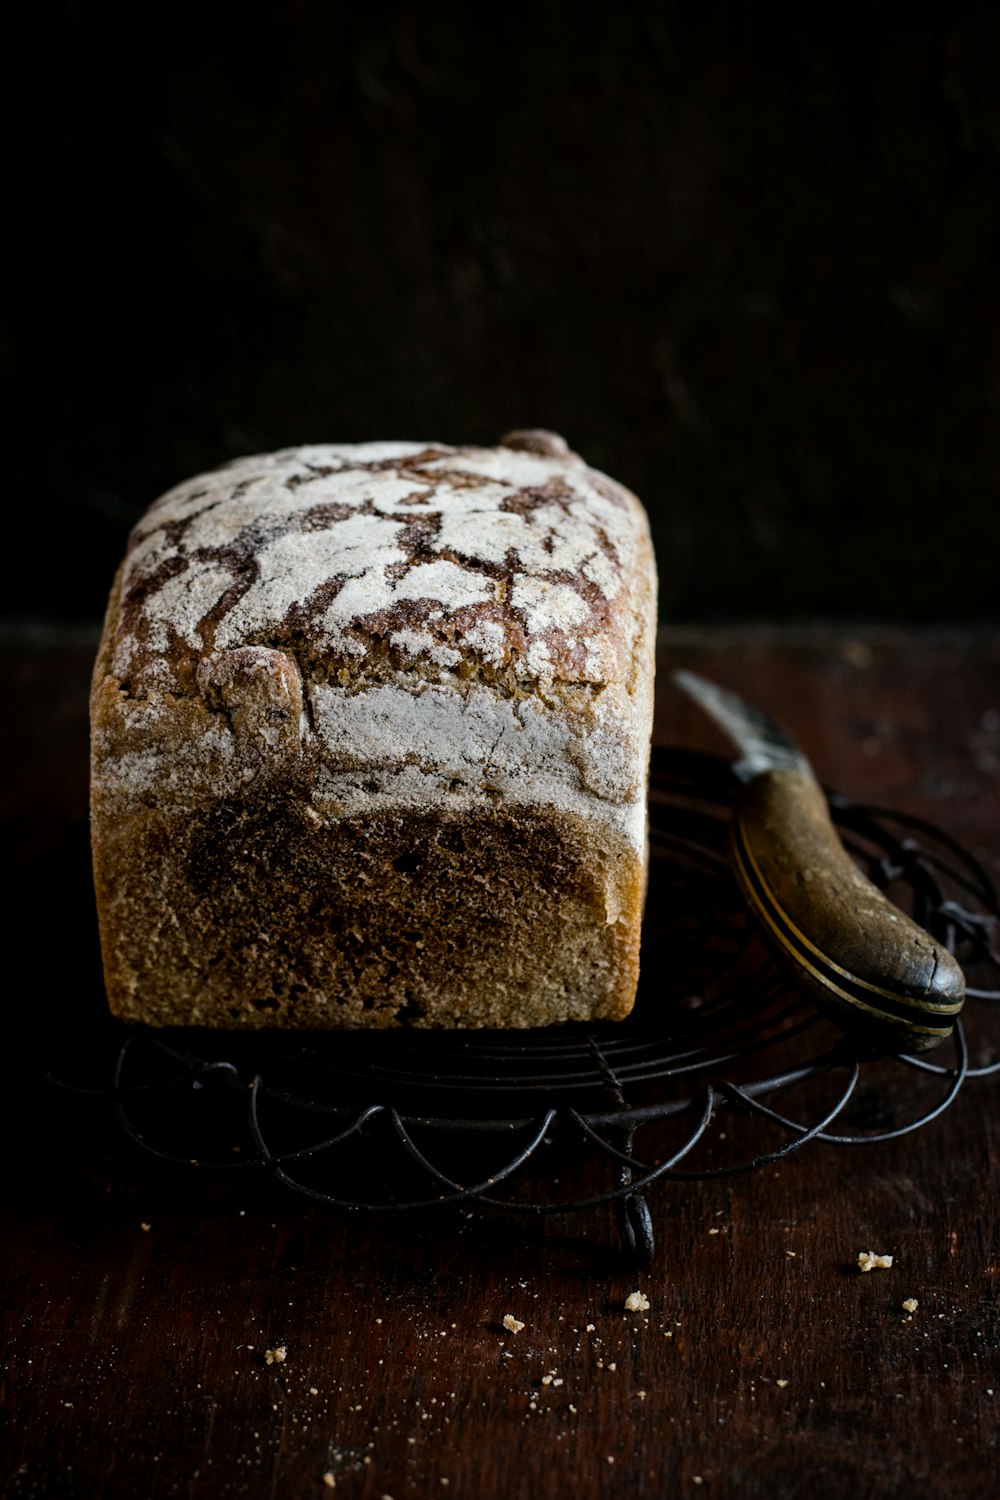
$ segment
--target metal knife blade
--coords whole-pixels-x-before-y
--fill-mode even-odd
[[[953,955],[898,908],[864,876],[845,849],[831,821],[826,798],[805,756],[776,722],[736,694],[690,672],[674,672],[674,682],[709,714],[743,752],[733,769],[745,785],[733,819],[730,850],[732,864],[750,910],[766,940],[793,969],[800,984],[852,1028],[877,1045],[923,1053],[948,1038],[965,998],[965,976]]]
[[[763,772],[783,768],[798,769],[813,776],[812,770],[805,756],[781,727],[759,708],[748,703],[736,694],[691,672],[678,670],[673,673],[673,679],[728,735],[743,753],[740,760],[733,763],[731,769],[741,780],[748,782]]]

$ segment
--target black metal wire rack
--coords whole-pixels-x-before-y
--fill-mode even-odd
[[[958,956],[969,978],[967,1015],[938,1055],[888,1057],[844,1033],[798,992],[757,941],[727,863],[728,826],[736,785],[725,761],[694,752],[655,751],[650,796],[651,872],[639,999],[627,1022],[518,1032],[237,1033],[132,1029],[118,1034],[109,1092],[124,1130],[149,1153],[192,1170],[266,1171],[291,1191],[330,1206],[380,1212],[473,1200],[498,1210],[551,1215],[615,1203],[626,1251],[641,1264],[652,1260],[655,1238],[647,1193],[656,1184],[748,1172],[814,1143],[847,1146],[890,1140],[926,1125],[948,1108],[968,1081],[1000,1072],[1000,1039],[992,1023],[1000,991],[997,891],[982,866],[955,841],[923,821],[829,798],[841,836],[872,879]]]

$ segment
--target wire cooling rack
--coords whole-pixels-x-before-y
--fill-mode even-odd
[[[118,1032],[109,1091],[123,1129],[148,1152],[191,1170],[267,1171],[289,1190],[329,1206],[376,1211],[476,1202],[500,1210],[553,1215],[615,1202],[625,1249],[641,1265],[653,1258],[654,1230],[646,1193],[655,1184],[749,1172],[817,1141],[847,1147],[893,1139],[926,1125],[950,1106],[967,1081],[1000,1071],[1000,1040],[993,1021],[1000,990],[997,891],[981,865],[951,838],[921,820],[856,805],[833,793],[830,806],[844,842],[874,881],[960,958],[969,980],[969,1003],[950,1040],[933,1057],[879,1054],[840,1030],[793,987],[756,938],[727,862],[728,828],[736,786],[727,762],[700,753],[655,750],[650,797],[651,872],[639,999],[627,1022],[521,1031],[291,1033],[129,1029]]]

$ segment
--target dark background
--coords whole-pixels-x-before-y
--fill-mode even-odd
[[[724,615],[980,618],[996,613],[1000,462],[1000,7],[989,4],[821,7],[749,4],[502,5],[388,3],[102,7],[62,2],[27,9],[6,52],[7,219],[2,332],[5,504],[14,557],[5,615],[95,621],[132,521],[163,488],[233,455],[305,441],[396,437],[491,442],[512,425],[548,425],[642,496],[652,515],[663,580],[663,612],[677,621]]]

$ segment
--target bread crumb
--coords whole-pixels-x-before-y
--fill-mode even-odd
[[[903,1309],[908,1313],[912,1313],[916,1311],[919,1305],[918,1300],[912,1297],[911,1297],[904,1300],[902,1304]]]
[[[522,1331],[526,1324],[522,1321],[517,1319],[508,1313],[504,1315],[502,1322],[502,1326],[509,1331],[515,1333]]]
[[[713,1227],[708,1230],[708,1235],[719,1235],[722,1231],[717,1227]]]
[[[775,1382],[778,1387],[783,1389],[787,1387],[788,1383],[789,1383],[787,1379],[779,1379]]]
[[[607,1366],[608,1370],[614,1372],[617,1368],[616,1362],[610,1362]]]
[[[265,1360],[268,1365],[276,1363],[285,1363],[287,1356],[287,1347],[282,1345],[265,1351]]]
[[[323,1484],[327,1487],[331,1489],[335,1487],[335,1479],[334,1474],[330,1471],[328,1471],[323,1474]]]
[[[591,1332],[595,1331],[595,1326],[592,1322],[585,1325],[585,1332]]]
[[[146,1222],[141,1222],[139,1228],[144,1232],[149,1232],[151,1229],[151,1224]]]
[[[875,1268],[891,1268],[894,1256],[875,1253],[869,1250],[860,1252],[857,1258],[858,1267],[861,1272],[868,1272]]]
[[[624,1303],[625,1310],[632,1312],[641,1311],[647,1311],[650,1307],[649,1299],[640,1291],[634,1291],[628,1295]]]
[[[639,1389],[636,1393],[638,1399],[645,1400],[647,1392],[643,1389]]]
[[[543,1385],[551,1385],[553,1382],[553,1376],[549,1374],[542,1376],[541,1383]]]
[[[309,1387],[309,1394],[314,1396],[319,1394],[318,1389],[314,1386]]]

